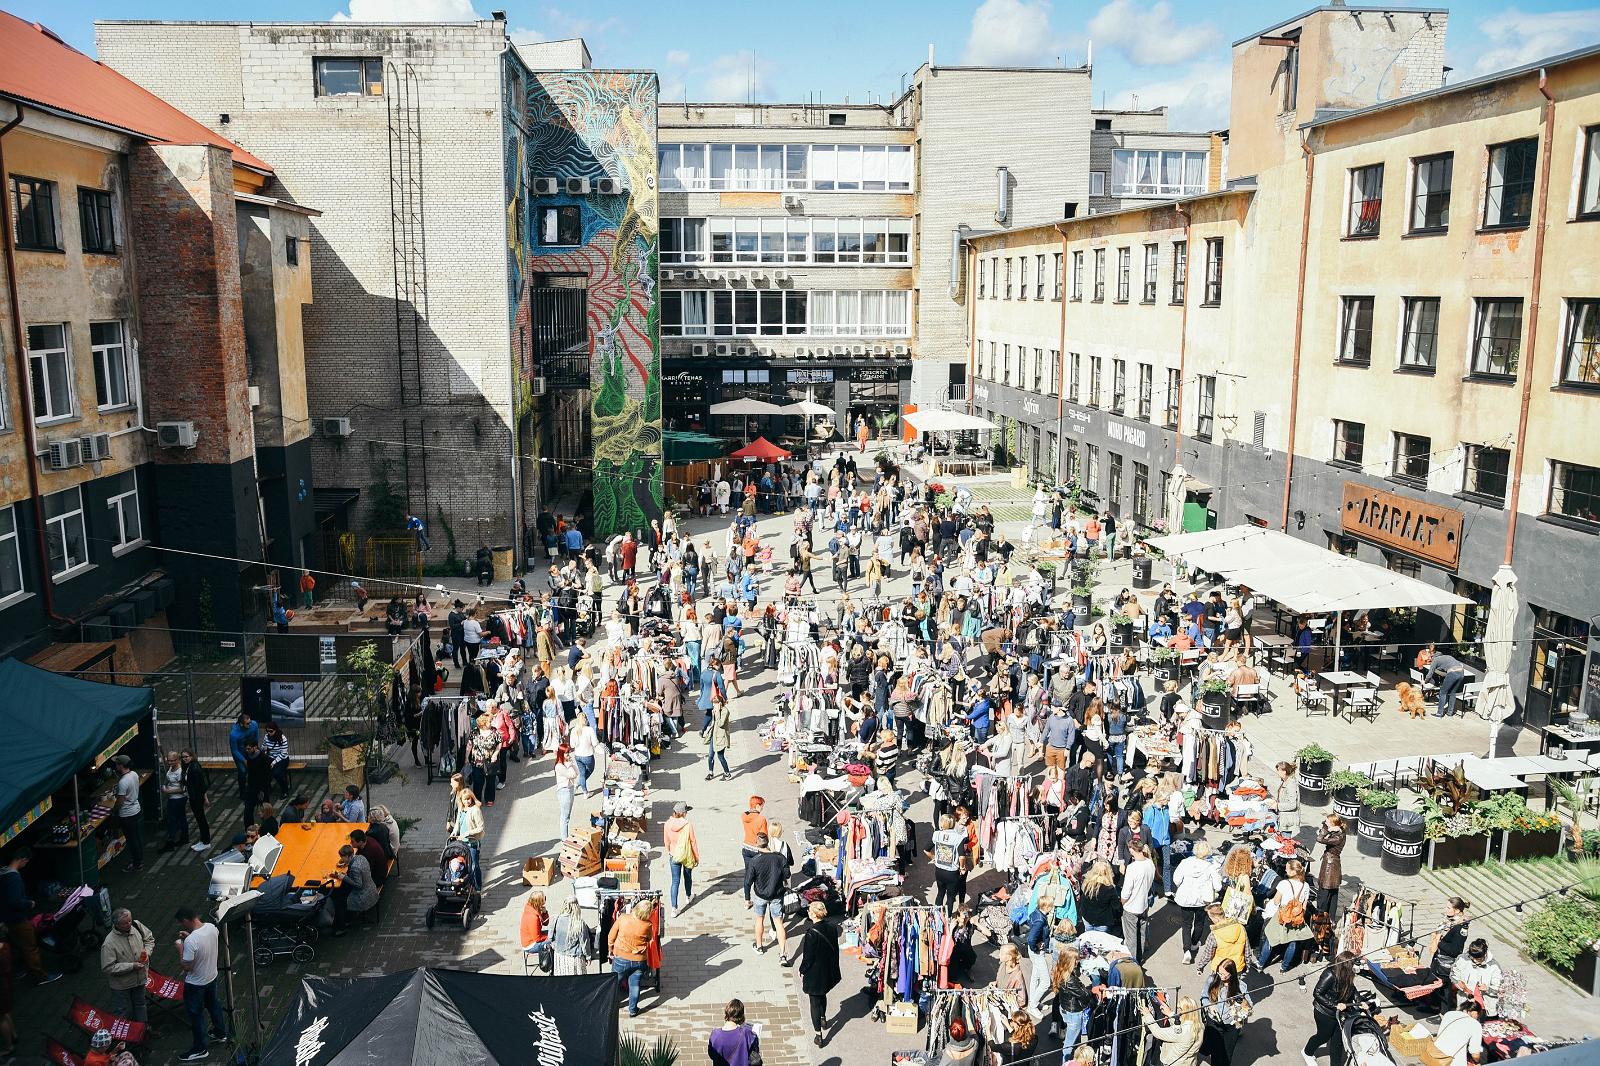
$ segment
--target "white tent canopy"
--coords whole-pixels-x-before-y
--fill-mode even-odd
[[[1248,525],[1150,538],[1149,545],[1170,555],[1183,557],[1192,567],[1228,577],[1300,614],[1464,604],[1471,602],[1458,595],[1376,565],[1340,555],[1280,532]]]
[[[834,413],[834,409],[824,404],[810,400],[802,400],[780,407],[779,413],[790,416],[830,415]]]
[[[929,409],[908,413],[902,416],[904,421],[917,432],[950,432],[995,430],[999,427],[985,419],[965,413],[938,409]]]
[[[753,399],[735,399],[714,404],[710,408],[710,413],[716,415],[776,415],[785,413],[784,409],[775,404]]]

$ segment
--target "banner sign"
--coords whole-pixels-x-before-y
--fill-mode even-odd
[[[1346,481],[1344,488],[1342,515],[1342,532],[1412,555],[1450,570],[1456,570],[1459,560],[1464,520],[1463,511],[1408,498],[1399,494]]]

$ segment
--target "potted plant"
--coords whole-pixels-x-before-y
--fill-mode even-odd
[[[1092,609],[1092,600],[1093,586],[1076,578],[1072,588],[1073,608],[1076,613],[1085,619],[1089,619]]]
[[[1359,813],[1360,800],[1359,795],[1360,790],[1371,788],[1374,782],[1366,775],[1346,769],[1332,773],[1328,779],[1328,789],[1333,794],[1335,809],[1347,823],[1355,821]]]
[[[1054,595],[1056,588],[1056,579],[1057,569],[1054,561],[1039,561],[1034,564],[1034,569],[1046,581],[1050,597]]]
[[[1152,650],[1151,657],[1154,669],[1155,680],[1159,686],[1169,681],[1178,681],[1180,671],[1179,664],[1180,656],[1177,650],[1163,646],[1157,646]]]
[[[1427,859],[1430,869],[1445,869],[1484,862],[1488,857],[1491,834],[1485,829],[1475,812],[1468,808],[1453,814],[1446,813],[1441,816],[1425,804],[1421,809],[1425,819],[1424,835],[1427,842]]]
[[[1563,832],[1562,823],[1556,815],[1535,813],[1527,805],[1526,799],[1518,793],[1494,793],[1472,805],[1482,825],[1492,835],[1492,848],[1503,863],[1537,857],[1550,857],[1559,854]]]
[[[1314,742],[1304,746],[1296,753],[1297,775],[1303,801],[1319,806],[1327,802],[1327,780],[1332,769],[1333,755],[1319,744]]]
[[[1358,790],[1358,849],[1365,854],[1375,855],[1380,854],[1387,812],[1398,807],[1398,795],[1387,788],[1370,787]]]
[[[1230,688],[1226,680],[1211,678],[1200,684],[1200,707],[1204,728],[1221,729],[1229,722]]]
[[[1600,890],[1594,881],[1586,881],[1570,895],[1555,898],[1527,919],[1523,926],[1523,938],[1527,953],[1578,985],[1592,996],[1600,995],[1600,912],[1600,905],[1594,897]],[[1592,877],[1600,877],[1600,865],[1588,861],[1582,865]]]

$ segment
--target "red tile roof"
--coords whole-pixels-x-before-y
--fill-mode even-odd
[[[49,30],[0,11],[0,94],[134,132],[156,143],[187,144],[210,144],[229,149],[237,165],[271,173],[270,165],[103,64],[66,45]]]

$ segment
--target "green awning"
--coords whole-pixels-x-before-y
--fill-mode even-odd
[[[671,465],[718,458],[724,455],[726,446],[720,438],[701,433],[688,431],[664,431],[663,436],[663,447],[664,461]]]

